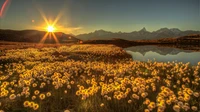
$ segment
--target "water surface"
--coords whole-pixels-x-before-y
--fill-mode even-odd
[[[126,52],[132,56],[133,60],[146,61],[149,59],[151,60],[155,60],[161,62],[166,62],[170,61],[171,62],[173,61],[186,63],[189,62],[192,64],[190,65],[196,65],[199,61],[200,63],[200,52],[193,51],[189,50],[184,50],[176,48],[165,47],[151,46],[135,46],[133,47],[125,48]]]

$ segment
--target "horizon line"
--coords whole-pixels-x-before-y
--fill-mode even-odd
[[[152,33],[153,32],[163,29],[165,29],[165,28],[170,30],[171,29],[177,29],[181,31],[200,31],[200,30],[191,30],[193,29],[181,30],[183,29],[172,27],[174,28],[162,27],[156,30],[151,30],[153,31],[146,30],[146,28],[147,27],[143,27],[143,28],[139,30],[127,31],[112,31],[101,29],[95,30],[88,32],[77,34],[70,33],[59,31],[55,31],[55,33],[63,33],[68,34],[75,35],[75,36],[84,34],[95,33],[93,32],[102,30],[108,32],[117,33],[122,32],[120,33],[125,33],[138,32],[143,30],[144,28],[145,30],[146,31]],[[13,29],[7,28],[3,29],[5,28],[0,28],[0,30],[7,30],[20,31],[33,30],[37,31],[46,32],[48,32],[44,30],[30,29]]]

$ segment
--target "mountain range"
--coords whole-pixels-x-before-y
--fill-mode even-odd
[[[123,43],[127,45],[125,46],[135,44],[134,40],[153,40],[157,39],[161,41],[168,41],[172,42],[172,40],[176,39],[173,37],[177,37],[188,38],[187,36],[192,37],[189,35],[196,34],[200,34],[200,31],[186,30],[188,31],[182,31],[176,28],[169,29],[167,28],[162,28],[156,31],[150,32],[145,29],[147,28],[144,28],[139,31],[134,31],[129,33],[121,32],[114,33],[112,32],[102,30],[98,30],[91,33],[85,34],[83,34],[75,36],[71,34],[67,34],[60,32],[54,32],[55,36],[56,36],[59,43],[76,43],[81,41],[79,40],[91,40],[91,42],[89,41],[85,41],[85,43],[100,43],[105,44],[103,43],[114,44],[119,44],[121,45]],[[12,30],[6,30],[0,29],[0,41],[4,41],[21,42],[32,42],[36,43],[40,42],[47,32],[43,31],[31,30],[24,30],[20,31]],[[47,43],[55,43],[55,38],[54,40],[53,35],[50,35],[51,33],[48,34],[44,42]],[[198,36],[199,39],[199,35],[194,37],[196,37]]]
[[[74,36],[70,34],[67,34],[60,32],[49,33],[47,36],[46,34],[48,33],[44,31],[30,30],[24,30],[20,31],[12,30],[4,30],[0,29],[0,41],[4,41],[21,42],[30,42],[37,43],[41,41],[44,37],[46,35],[46,39],[44,39],[44,43],[56,43],[55,38],[54,40],[53,34],[55,35],[59,43],[76,43],[80,41],[79,39],[78,39]]]
[[[85,34],[81,34],[76,36],[78,39],[85,40],[109,40],[114,38],[118,38],[128,40],[151,40],[158,39],[169,38],[185,36],[193,34],[200,34],[200,31],[195,31],[191,30],[181,31],[180,29],[176,28],[162,28],[156,31],[151,32],[147,31],[145,27],[140,30],[141,31],[126,32],[113,32],[102,30],[97,30],[93,32]]]

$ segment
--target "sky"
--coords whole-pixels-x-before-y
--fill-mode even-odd
[[[45,30],[47,24],[43,18],[44,16],[51,24],[57,18],[58,18],[56,23],[57,31],[61,31],[65,33],[79,34],[92,32],[96,30],[102,29],[108,31],[116,32],[120,31],[125,32],[137,31],[145,27],[149,31],[155,31],[161,28],[167,27],[168,28],[178,28],[182,30],[200,30],[200,0],[7,0],[9,2],[6,6],[2,12],[2,7],[6,0],[1,0],[0,1],[0,5],[2,14],[0,18],[0,29],[6,29],[21,30],[30,29],[41,30]]]

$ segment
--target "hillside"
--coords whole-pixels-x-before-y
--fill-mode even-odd
[[[147,40],[126,40],[118,38],[114,38],[109,40],[104,39],[106,40],[99,39],[101,40],[87,40],[82,43],[84,44],[111,44],[121,47],[125,48],[128,47],[132,46],[147,45],[156,45],[173,46],[178,46],[182,48],[183,46],[190,45],[190,47],[193,46],[200,46],[200,35],[198,34],[194,34],[196,35],[190,35],[184,36],[173,38],[167,38]],[[196,51],[196,48],[195,49]]]
[[[137,44],[135,41],[131,41],[122,39],[112,39],[110,40],[92,40],[84,41],[84,44],[111,44],[121,47],[125,48],[128,47],[133,46]]]
[[[1,30],[0,28],[0,41],[4,41],[21,42],[31,42],[36,43],[40,42],[47,32],[34,30],[24,30],[20,31],[10,30]],[[61,43],[76,43],[80,40],[78,39],[73,36],[69,34],[65,34],[61,32],[56,32],[54,33],[57,38],[60,44]],[[45,43],[55,43],[55,39],[54,39],[52,34],[50,35],[51,34],[47,35],[46,40],[45,38]]]
[[[184,44],[199,45],[200,45],[200,34],[192,34],[194,35],[180,36],[182,37],[173,38],[169,38],[159,39],[158,42],[163,43],[169,43]]]

